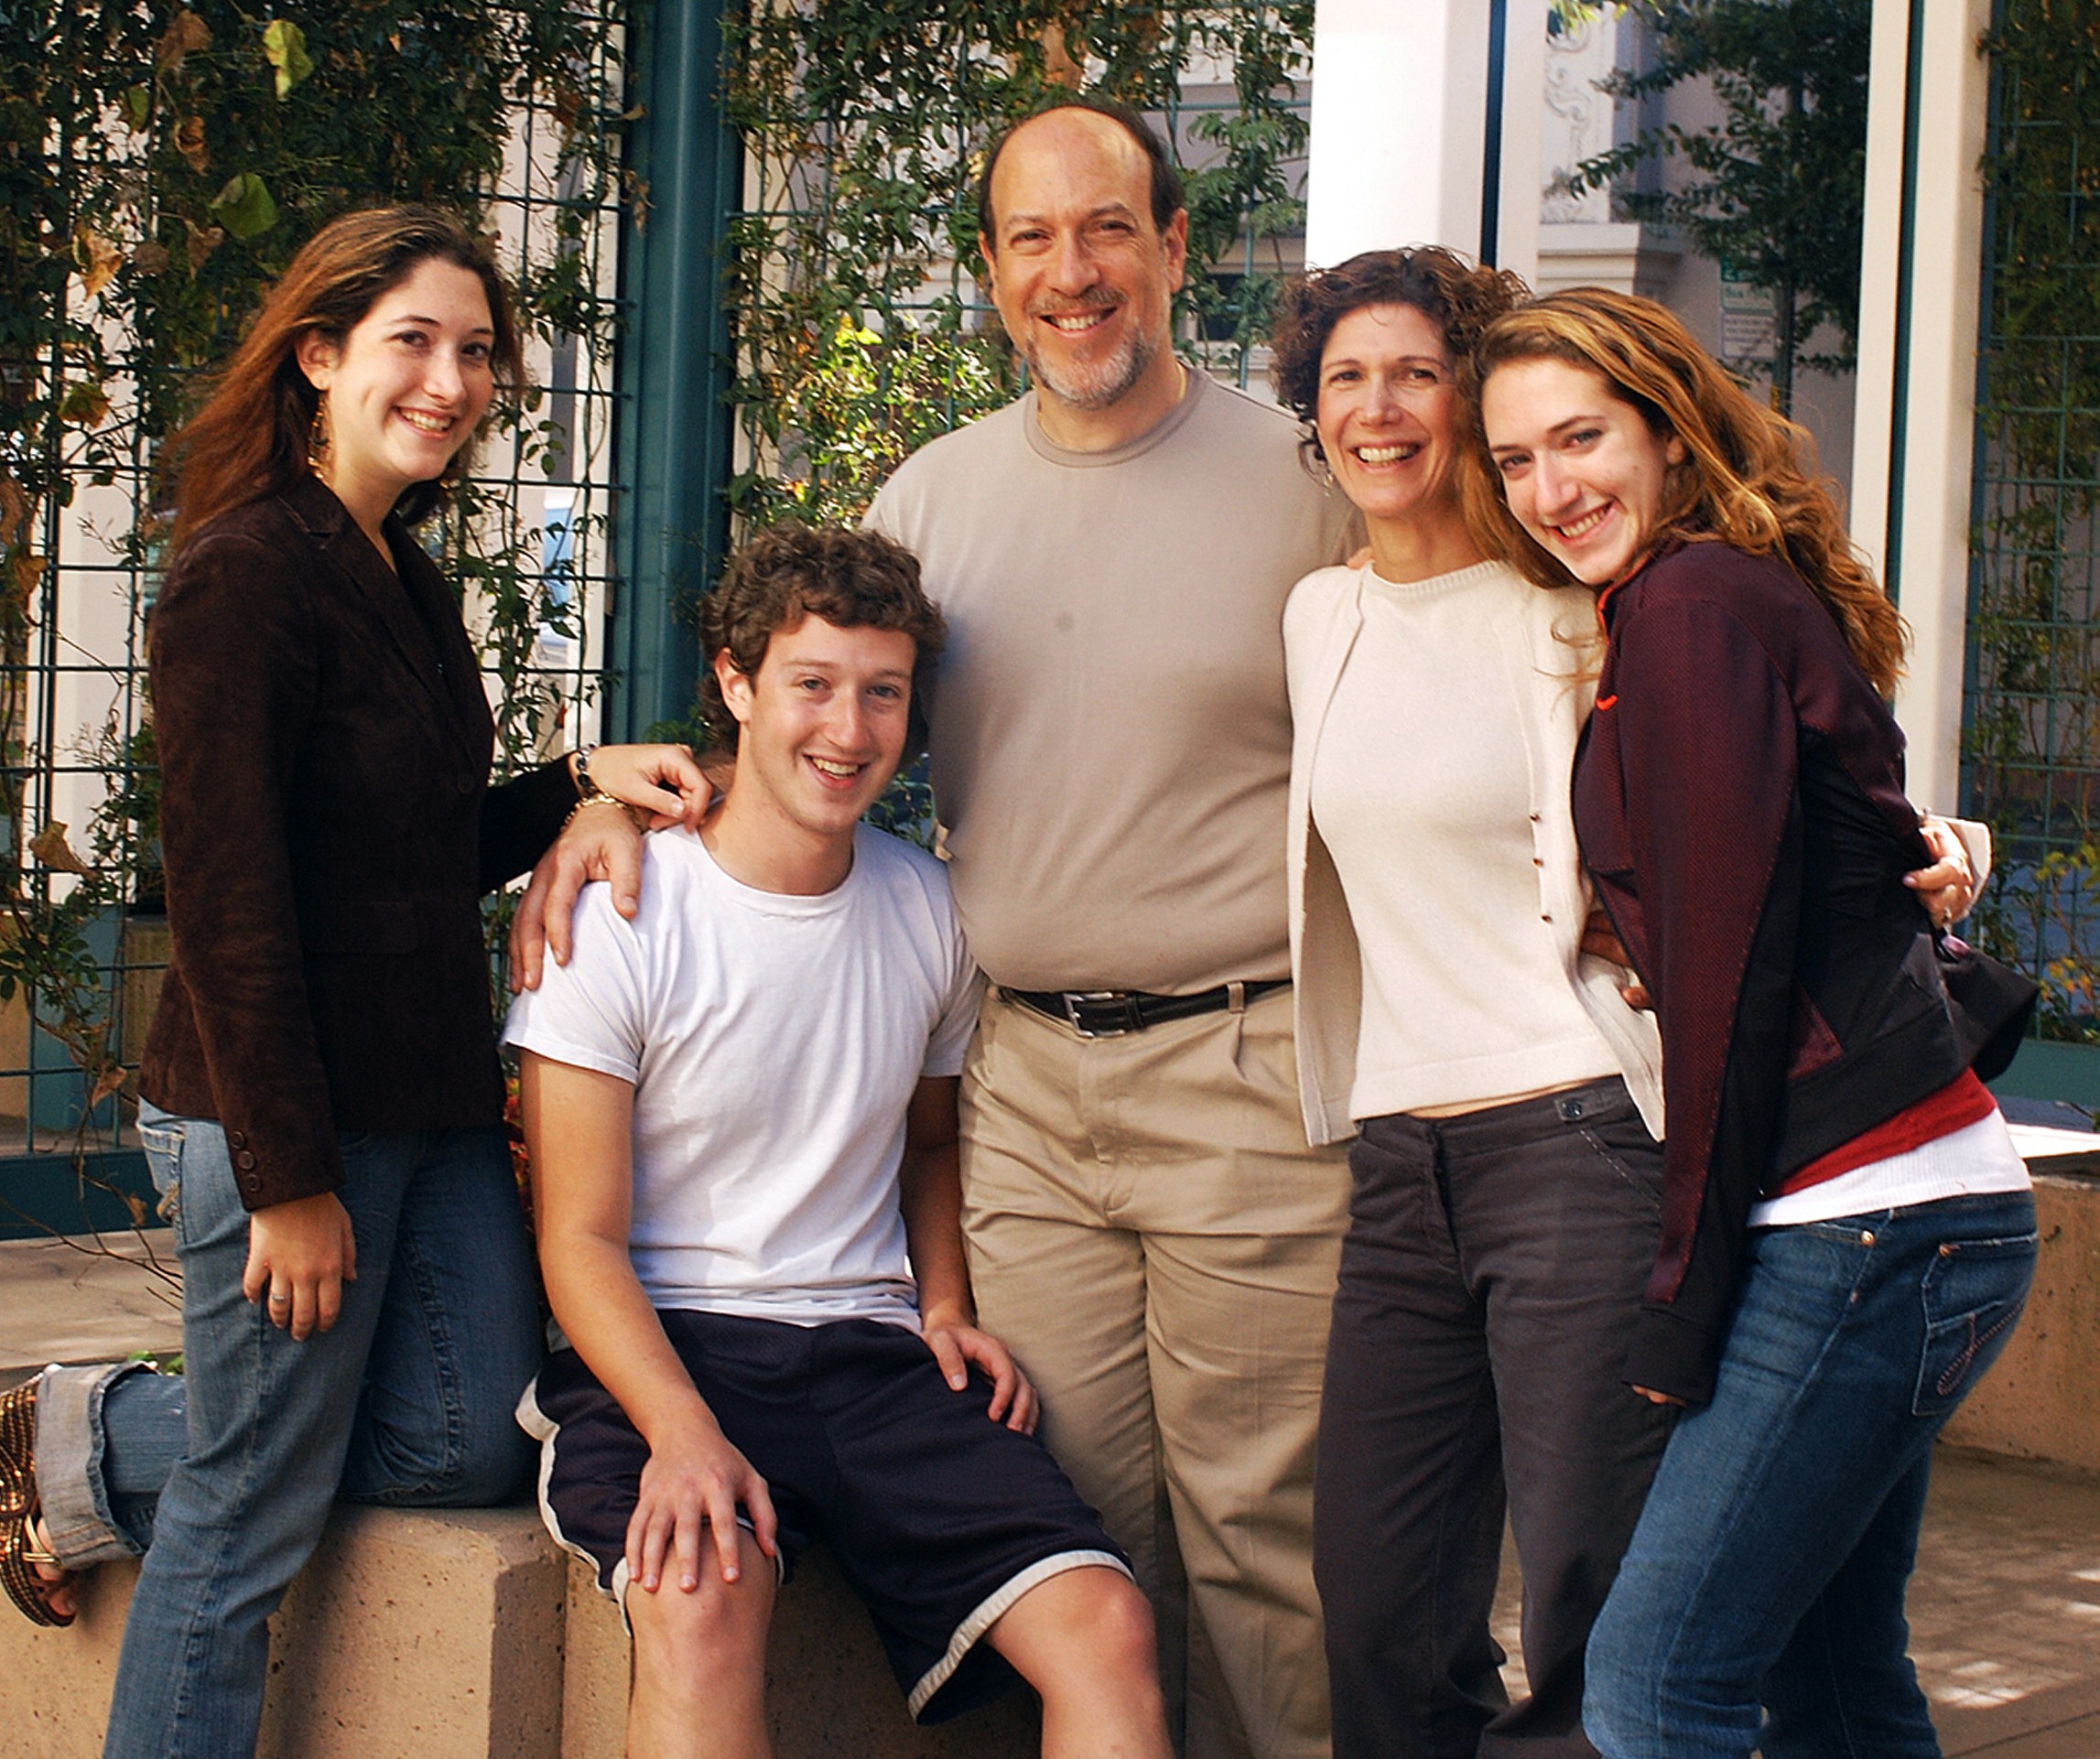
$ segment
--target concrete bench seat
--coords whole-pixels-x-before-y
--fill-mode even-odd
[[[622,1749],[629,1646],[616,1610],[597,1593],[588,1570],[552,1545],[533,1510],[396,1511],[343,1506],[275,1619],[262,1759],[617,1759]],[[821,1551],[806,1557],[776,1606],[768,1673],[776,1759],[1023,1759],[1037,1749],[1036,1706],[1025,1691],[934,1731],[912,1724],[864,1611]],[[92,1759],[99,1751],[135,1564],[104,1566],[86,1581],[80,1620],[71,1630],[39,1630],[0,1607],[0,1759]]]

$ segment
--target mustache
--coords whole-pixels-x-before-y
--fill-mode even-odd
[[[1045,296],[1029,303],[1026,315],[1032,318],[1070,312],[1075,307],[1105,310],[1114,310],[1126,302],[1122,297],[1110,289],[1097,286],[1087,288],[1081,294],[1072,297]]]

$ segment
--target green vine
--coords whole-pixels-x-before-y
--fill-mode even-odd
[[[727,21],[727,103],[761,189],[731,229],[726,295],[739,324],[735,400],[749,462],[730,485],[732,512],[747,525],[783,516],[853,519],[898,462],[925,440],[1012,400],[1020,371],[997,323],[976,296],[976,181],[981,152],[993,135],[1059,89],[1083,88],[1171,118],[1185,166],[1192,271],[1182,302],[1182,334],[1192,356],[1232,364],[1266,333],[1269,301],[1282,267],[1274,240],[1303,227],[1303,201],[1288,179],[1307,136],[1299,82],[1310,68],[1311,2],[1090,7],[1069,0],[828,0],[822,6],[782,6],[756,0]],[[1213,106],[1186,106],[1183,76],[1199,65],[1226,88]]]
[[[1974,811],[1992,820],[2001,857],[1978,921],[1982,944],[2029,968],[2044,987],[2040,1031],[2047,1037],[2100,1044],[2100,839],[2091,779],[2100,768],[2100,18],[2084,0],[2008,0],[2000,24],[1982,46],[1994,58],[1995,133],[1985,167],[1992,208],[1983,384],[1978,412],[1978,471],[1986,491],[1973,539],[1972,692],[1966,746]]]
[[[30,1004],[37,1031],[60,1043],[83,1079],[76,1151],[83,1155],[125,1073],[114,1037],[114,982],[90,927],[113,912],[154,904],[157,804],[142,676],[121,671],[110,721],[85,738],[84,763],[107,772],[109,790],[77,853],[51,810],[65,731],[32,725],[30,697],[49,664],[60,610],[54,558],[83,491],[129,491],[131,529],[101,534],[131,577],[134,624],[156,578],[158,523],[149,479],[154,448],[181,419],[201,372],[227,353],[266,286],[315,229],[348,208],[388,200],[432,200],[525,242],[520,314],[530,332],[598,363],[609,358],[614,318],[590,254],[598,210],[617,201],[625,104],[617,9],[609,0],[312,0],[258,10],[232,0],[27,0],[0,36],[0,998]],[[477,486],[433,529],[449,575],[473,593],[478,631],[497,685],[503,762],[529,761],[543,734],[551,697],[532,660],[542,631],[574,632],[578,607],[549,600],[539,533],[499,487]],[[555,141],[538,172],[560,186],[521,222],[502,181],[521,153],[515,124],[528,112]],[[564,437],[530,407],[513,415],[497,448],[520,474],[547,464]]]

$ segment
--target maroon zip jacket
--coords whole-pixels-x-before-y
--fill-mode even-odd
[[[1575,763],[1574,803],[1578,838],[1602,901],[1654,1000],[1662,1031],[1667,1126],[1662,1244],[1626,1369],[1629,1382],[1698,1402],[1707,1397],[1743,1256],[1749,1206],[1790,1172],[1952,1082],[1967,1064],[1934,955],[1928,917],[1902,877],[1932,859],[1902,787],[1902,736],[1887,707],[1852,660],[1833,616],[1781,559],[1753,556],[1714,541],[1670,545],[1599,600],[1608,639],[1597,704]]]
[[[217,1119],[226,1128],[243,1203],[251,1210],[332,1190],[344,1181],[336,1133],[497,1124],[503,1102],[478,896],[531,865],[577,798],[563,761],[489,790],[493,727],[474,653],[443,577],[404,529],[388,524],[398,578],[327,487],[305,478],[283,493],[226,513],[188,543],[170,573],[148,625],[150,677],[163,790],[163,850],[173,952],[141,1063],[141,1092],[170,1113]]]

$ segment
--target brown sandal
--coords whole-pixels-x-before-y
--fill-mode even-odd
[[[34,1528],[39,1511],[34,1468],[37,1380],[33,1379],[0,1396],[0,1586],[22,1613],[37,1625],[63,1628],[74,1623],[74,1613],[56,1612],[49,1603],[49,1592],[61,1584],[38,1576],[37,1565],[61,1569],[59,1559],[37,1541]]]

